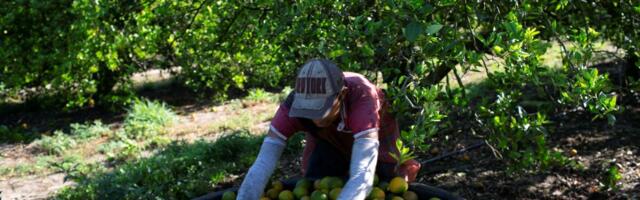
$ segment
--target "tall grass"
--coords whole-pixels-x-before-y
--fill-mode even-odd
[[[176,122],[177,118],[176,114],[163,103],[154,101],[144,100],[142,101],[136,101],[130,108],[124,122],[124,129],[127,134],[133,138],[138,139],[146,138],[165,133],[164,128],[172,123]]]

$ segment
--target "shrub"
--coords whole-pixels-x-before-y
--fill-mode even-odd
[[[619,111],[619,107],[617,104],[617,96],[611,92],[612,90],[612,85],[607,74],[602,75],[598,73],[598,69],[584,69],[577,74],[573,81],[564,92],[561,93],[562,97],[562,102],[573,107],[577,107],[585,109],[594,115],[593,120],[601,118],[606,118],[611,126],[616,122],[615,114]]]
[[[70,125],[71,127],[71,132],[70,132],[72,136],[80,140],[85,140],[95,138],[101,136],[110,132],[111,131],[108,126],[104,125],[101,121],[97,120],[90,124],[81,124],[75,123]]]
[[[258,102],[267,101],[271,98],[271,95],[263,89],[257,88],[259,89],[253,89],[249,90],[249,94],[248,95],[245,99],[246,100]]]
[[[164,104],[154,101],[144,100],[142,101],[136,101],[129,109],[124,122],[124,130],[127,135],[135,139],[139,139],[146,138],[163,133],[164,133],[163,128],[173,123],[177,120],[177,115]]]
[[[527,113],[522,107],[517,104],[518,100],[519,94],[515,93],[510,94],[500,93],[496,101],[488,107],[481,106],[480,108],[478,121],[488,134],[488,138],[497,148],[503,155],[509,165],[507,168],[509,172],[519,172],[527,170],[543,170],[555,166],[563,166],[569,163],[568,159],[557,152],[551,150],[547,145],[546,139],[549,134],[545,126],[548,122],[545,115],[541,113]]]
[[[110,129],[100,121],[96,120],[91,124],[83,124],[75,123],[70,125],[71,129],[70,134],[66,134],[62,131],[55,131],[53,135],[49,136],[44,136],[34,142],[36,147],[37,148],[49,154],[53,154],[60,155],[65,151],[76,146],[78,143],[89,140],[110,132]]]
[[[72,137],[68,135],[61,131],[55,131],[53,135],[49,136],[44,136],[40,139],[35,142],[35,147],[49,154],[61,155],[65,151],[71,148],[76,146],[78,142]]]

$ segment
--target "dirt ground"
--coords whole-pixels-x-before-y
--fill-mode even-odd
[[[583,170],[566,168],[554,169],[538,174],[523,174],[519,176],[512,176],[505,171],[506,166],[496,159],[491,150],[487,146],[468,153],[470,160],[466,161],[454,158],[433,163],[423,167],[425,172],[420,175],[420,182],[440,187],[469,199],[636,199],[640,198],[640,169],[638,165],[640,161],[640,149],[637,144],[640,139],[640,126],[638,122],[640,114],[640,110],[635,110],[631,114],[636,115],[628,121],[620,121],[613,127],[608,127],[605,122],[590,122],[590,120],[571,120],[569,124],[559,123],[556,131],[550,137],[551,147],[557,150],[568,152],[572,149],[577,149],[577,156],[566,155],[584,166]],[[618,192],[604,191],[601,184],[604,180],[608,167],[612,164],[617,165],[622,175],[621,188]]]
[[[5,180],[0,181],[0,191],[3,191],[0,195],[1,199],[46,199],[56,192],[58,190],[68,185],[72,185],[73,183],[68,181],[64,181],[65,173],[53,173],[51,174],[37,175],[33,175]]]

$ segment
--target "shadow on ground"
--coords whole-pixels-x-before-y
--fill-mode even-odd
[[[117,167],[111,171],[94,172],[74,177],[78,185],[62,190],[56,197],[62,199],[106,199],[189,199],[202,195],[220,188],[230,186],[236,178],[245,173],[255,158],[263,137],[252,135],[245,131],[237,131],[224,136],[214,141],[198,141],[191,143],[176,141],[148,157],[133,161]]]

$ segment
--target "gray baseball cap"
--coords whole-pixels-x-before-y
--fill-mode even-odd
[[[312,119],[320,119],[326,117],[329,113],[338,94],[344,85],[344,76],[341,70],[332,61],[324,59],[313,59],[306,62],[299,71],[296,80],[293,102],[289,112],[289,117],[296,117]]]

